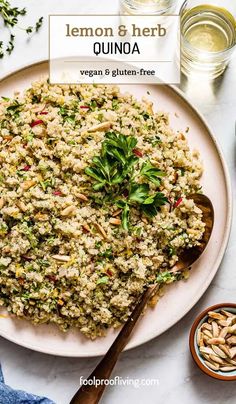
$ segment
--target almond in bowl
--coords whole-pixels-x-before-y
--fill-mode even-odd
[[[232,303],[222,303],[209,307],[200,314],[195,321],[191,329],[189,342],[190,344],[190,351],[195,362],[203,372],[212,377],[221,380],[228,381],[236,380],[236,304]]]

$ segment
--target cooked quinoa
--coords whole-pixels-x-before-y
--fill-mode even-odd
[[[153,112],[151,102],[146,99],[138,101],[130,94],[123,94],[118,86],[104,85],[89,85],[67,86],[49,85],[45,79],[34,83],[23,95],[16,93],[13,99],[3,97],[0,103],[0,305],[18,317],[37,323],[56,323],[63,331],[76,326],[83,334],[92,339],[105,334],[108,328],[118,326],[125,321],[147,285],[155,282],[168,283],[180,279],[183,275],[173,276],[171,270],[182,250],[199,244],[204,232],[201,210],[186,196],[201,191],[200,180],[202,168],[198,153],[190,151],[185,134],[172,131],[167,114]],[[102,155],[102,147],[109,133],[115,136],[131,137],[138,144],[131,150],[136,159],[131,169],[132,176],[123,178],[122,182],[115,186],[113,195],[103,183],[95,189],[96,179],[88,174],[88,168],[94,168],[94,157]],[[136,189],[144,184],[148,192],[148,199],[157,194],[162,198],[153,215],[147,214],[144,200],[134,203],[128,201],[132,181],[136,182]],[[148,163],[155,171],[160,170],[159,180],[141,174],[142,168]],[[128,223],[124,226],[124,206],[128,207]]]

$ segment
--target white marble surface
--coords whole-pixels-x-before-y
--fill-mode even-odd
[[[223,261],[218,273],[207,291],[199,302],[184,319],[163,335],[140,347],[122,354],[121,358],[114,371],[114,376],[128,377],[136,379],[145,378],[159,378],[159,386],[153,387],[143,387],[139,389],[132,387],[116,387],[108,388],[102,401],[105,404],[121,403],[126,404],[134,403],[139,404],[145,402],[149,404],[197,404],[202,403],[213,404],[235,404],[236,388],[236,383],[226,383],[213,380],[202,374],[192,361],[188,347],[188,333],[193,320],[197,313],[207,306],[218,302],[229,301],[235,301],[236,283],[235,258],[236,242],[236,230],[234,222],[229,244]],[[15,388],[25,389],[36,394],[48,396],[58,404],[67,404],[78,386],[80,376],[87,377],[99,359],[69,359],[44,355],[17,346],[0,338],[0,358],[4,371],[6,382]],[[181,86],[187,93],[190,99],[198,106],[212,126],[217,137],[223,149],[230,171],[234,188],[236,184],[235,149],[234,127],[236,118],[236,59],[234,59],[222,80],[218,81],[214,88],[198,83],[190,83],[187,89],[185,82]],[[116,12],[118,8],[118,0],[89,0],[85,2],[81,0],[29,0],[25,1],[21,0],[14,3],[27,6],[31,10],[27,19],[30,24],[36,17],[43,14],[46,18],[49,13],[109,13]],[[18,31],[16,48],[12,56],[0,62],[0,77],[25,64],[47,58],[47,25],[45,21],[42,31],[32,39],[30,43],[26,41],[24,34]]]

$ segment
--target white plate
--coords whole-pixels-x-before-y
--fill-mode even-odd
[[[155,309],[150,309],[142,319],[137,326],[131,340],[126,349],[135,347],[163,333],[181,319],[196,303],[207,289],[218,269],[226,248],[230,230],[232,214],[232,199],[230,182],[226,164],[212,132],[202,117],[177,89],[164,85],[124,85],[121,91],[129,91],[139,99],[149,91],[150,97],[153,101],[155,110],[162,110],[170,113],[172,127],[176,130],[184,130],[190,126],[188,137],[191,148],[196,148],[200,151],[204,166],[204,174],[202,180],[204,193],[212,200],[215,211],[215,224],[211,239],[206,251],[192,269],[190,278],[187,283],[183,282],[170,286],[165,295],[157,305]],[[11,341],[28,348],[42,352],[56,355],[72,357],[90,357],[104,354],[113,341],[118,331],[111,330],[106,337],[92,342],[84,337],[75,329],[65,334],[59,331],[56,326],[48,325],[33,326],[27,321],[7,317],[0,319],[0,335]],[[28,87],[32,81],[48,74],[48,65],[46,61],[25,68],[7,77],[0,82],[0,95],[12,96],[14,91],[21,90]]]

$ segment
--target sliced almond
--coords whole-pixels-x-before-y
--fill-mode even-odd
[[[47,221],[49,218],[47,214],[44,214],[40,212],[38,212],[34,217],[36,220],[41,221]]]
[[[230,357],[233,358],[236,356],[236,347],[234,347],[229,350],[230,352]]]
[[[10,135],[6,135],[4,136],[3,134],[3,139],[9,141],[11,141],[13,138],[14,137]]]
[[[222,309],[221,312],[222,314],[228,317],[234,317],[236,316],[232,313],[228,311]]]
[[[211,324],[213,324],[211,323],[215,320],[212,318],[208,318],[208,323]]]
[[[83,230],[86,232],[91,233],[92,232],[91,229],[88,224],[83,224],[85,225],[82,225]]]
[[[154,111],[153,113],[153,103],[152,102],[148,102],[147,105],[147,110],[148,114],[153,115]]]
[[[212,329],[212,327],[208,322],[207,324],[206,322],[202,324],[201,327],[202,330],[205,329],[209,330],[211,333]]]
[[[94,223],[94,224],[98,231],[104,239],[107,239],[107,235],[105,231],[101,225],[99,223],[95,222]]]
[[[223,372],[229,372],[235,370],[236,370],[236,367],[232,366],[232,367],[227,366],[225,367],[220,367],[220,370]]]
[[[4,199],[2,198],[0,198],[0,209],[2,209],[4,205]]]
[[[228,347],[225,345],[219,345],[219,347],[226,355],[226,356],[230,357],[231,355],[230,356],[230,351]]]
[[[228,327],[223,327],[225,328],[222,328],[219,334],[219,337],[224,338],[227,336],[228,332]]]
[[[205,335],[203,335],[203,340],[207,345],[208,343],[209,337],[208,337]]]
[[[212,338],[208,340],[208,344],[212,345],[216,345],[223,344],[221,345],[225,344],[225,339],[223,338],[217,337],[219,338]]]
[[[225,320],[219,320],[218,323],[219,326],[226,327],[230,326],[232,323],[232,318],[228,318]]]
[[[207,336],[209,338],[213,338],[213,337],[212,333],[208,330],[204,329],[203,332],[203,334]]]
[[[214,356],[214,352],[212,348],[208,347],[201,347],[199,348],[200,352],[207,354],[210,354],[208,355],[213,354]]]
[[[232,325],[234,326],[229,327],[228,332],[231,334],[236,334],[236,324]]]
[[[52,258],[58,261],[63,262],[69,262],[70,260],[70,256],[62,255],[52,255]]]
[[[110,218],[109,223],[113,224],[114,225],[120,225],[121,224],[121,220],[117,218]]]
[[[88,201],[88,199],[86,195],[80,193],[76,193],[76,195],[78,198],[79,199],[83,201]]]
[[[119,209],[115,211],[112,215],[114,217],[118,216],[122,211],[122,209]]]
[[[111,122],[107,121],[108,122],[101,123],[90,128],[88,130],[89,133],[99,131],[104,131],[110,128],[112,124]]]
[[[219,327],[216,321],[213,321],[211,325],[212,327],[213,338],[214,336],[215,338],[219,336]]]
[[[21,185],[21,186],[23,190],[27,190],[34,186],[36,183],[36,181],[34,180],[28,180],[24,181]]]
[[[19,201],[18,200],[17,205],[22,212],[26,212],[28,209],[28,208],[23,201]]]
[[[225,352],[217,346],[215,345],[213,345],[211,346],[213,351],[220,357],[224,359],[228,357],[227,356]]]
[[[206,360],[210,361],[210,355],[208,354],[202,353],[202,355]]]
[[[230,363],[231,365],[236,366],[236,361],[232,359],[227,358],[226,360],[225,358],[226,363]]]
[[[220,364],[224,364],[224,361],[219,357],[215,355],[211,354],[210,356],[209,354],[209,357],[212,361],[217,363]]]
[[[211,311],[208,312],[209,317],[210,317],[214,319],[220,320],[224,320],[227,318],[221,314],[217,312]]]
[[[202,336],[201,329],[198,329],[197,332],[197,343],[199,347],[200,345],[200,343],[202,339]]]
[[[227,343],[229,343],[231,345],[236,345],[236,336],[232,336],[228,338],[227,339]]]
[[[75,206],[72,205],[65,208],[65,209],[61,211],[61,216],[68,216],[72,214],[73,212],[74,214],[75,208],[76,210]]]
[[[207,361],[205,361],[205,363],[209,368],[213,370],[218,371],[220,366],[217,364],[213,365],[213,364]]]
[[[199,342],[199,347],[205,347],[204,340],[202,337]]]

